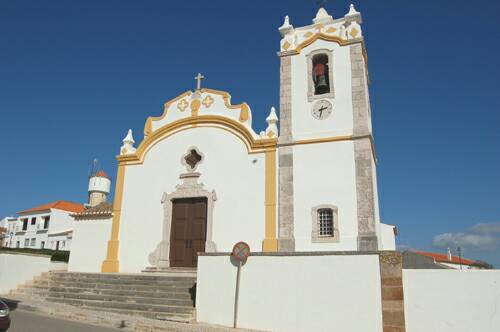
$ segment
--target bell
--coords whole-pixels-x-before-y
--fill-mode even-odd
[[[322,76],[319,76],[317,81],[316,88],[321,88],[326,87],[328,86],[326,80],[326,76],[324,75],[320,75]]]

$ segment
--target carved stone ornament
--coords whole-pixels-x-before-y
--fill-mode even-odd
[[[393,265],[397,265],[402,263],[402,255],[396,252],[381,252],[380,255],[380,262],[387,264]]]

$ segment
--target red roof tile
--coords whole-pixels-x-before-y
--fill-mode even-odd
[[[436,262],[451,263],[455,264],[472,265],[477,264],[477,262],[476,261],[462,258],[461,259],[457,256],[452,256],[450,261],[450,258],[449,260],[447,254],[441,254],[428,252],[420,251],[414,251],[414,252],[422,255],[428,257],[434,258]]]
[[[57,209],[72,212],[82,212],[84,209],[84,205],[77,203],[61,200],[42,205],[26,210],[17,213],[20,214],[25,214],[42,211],[52,209]]]
[[[102,170],[101,170],[97,172],[96,176],[98,177],[102,177],[109,178],[106,173]]]

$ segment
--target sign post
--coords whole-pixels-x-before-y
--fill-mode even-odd
[[[237,275],[235,293],[235,298],[234,311],[233,328],[237,328],[238,301],[239,295],[240,274],[242,265],[246,262],[246,260],[250,254],[250,246],[246,243],[241,241],[237,243],[233,246],[232,254],[231,255],[233,259],[237,262]]]

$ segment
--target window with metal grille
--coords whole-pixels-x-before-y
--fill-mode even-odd
[[[317,213],[318,213],[318,224],[319,234],[317,234],[321,237],[333,237],[334,235],[334,228],[333,213],[332,209],[319,209]]]

